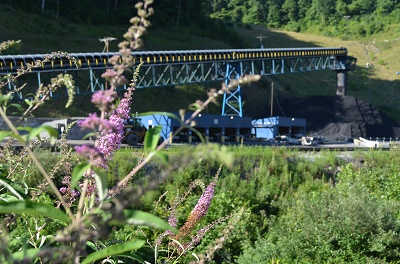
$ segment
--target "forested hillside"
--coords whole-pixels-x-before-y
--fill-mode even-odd
[[[353,38],[368,36],[383,30],[389,25],[400,21],[400,5],[398,1],[386,0],[231,0],[211,0],[211,17],[222,19],[227,21],[256,24],[282,28],[293,31],[305,31],[320,32],[326,35],[346,37],[346,33]]]
[[[158,12],[152,21],[156,26],[172,27],[188,27],[192,26],[204,29],[206,34],[212,31],[215,21],[211,23],[210,18],[214,18],[227,22],[261,25],[295,31],[307,31],[318,32],[331,36],[339,36],[346,37],[346,33],[353,38],[368,36],[386,29],[390,24],[400,23],[400,3],[395,0],[198,0],[194,1],[184,0],[155,0],[152,7]],[[17,0],[2,0],[3,8],[7,5],[24,11],[67,20],[74,23],[84,23],[100,25],[124,25],[134,12],[134,7],[131,0],[61,0],[53,1],[37,0],[33,1]]]

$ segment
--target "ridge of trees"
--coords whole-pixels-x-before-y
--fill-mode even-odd
[[[400,3],[396,0],[210,0],[211,9],[210,14],[211,17],[233,22],[249,23],[281,28],[292,31],[309,31],[320,32],[325,35],[332,36],[346,37],[346,35],[357,37],[363,37],[368,36],[383,30],[391,24],[400,22]]]
[[[357,37],[365,37],[383,30],[393,23],[400,23],[400,4],[398,0],[195,0],[155,0],[152,6],[157,14],[156,18],[152,23],[159,26],[189,27],[194,26],[205,29],[215,26],[215,22],[211,22],[210,18],[221,20],[225,22],[263,25],[297,32],[310,31],[318,32],[329,36],[344,37],[348,36]],[[31,13],[40,13],[58,18],[62,17],[72,22],[79,23],[125,25],[134,12],[133,0],[53,0],[49,1],[41,0],[30,1],[20,0],[3,0],[1,4]]]

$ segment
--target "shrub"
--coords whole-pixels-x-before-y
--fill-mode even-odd
[[[383,263],[399,260],[400,255],[399,249],[400,243],[400,223],[397,219],[397,209],[400,204],[396,201],[391,201],[370,195],[367,188],[362,184],[344,180],[335,185],[329,185],[321,182],[318,189],[304,191],[300,189],[292,198],[281,202],[282,215],[270,218],[269,232],[257,241],[253,249],[250,245],[239,258],[237,263],[266,263],[279,260],[279,263]],[[351,170],[346,172],[351,174]]]

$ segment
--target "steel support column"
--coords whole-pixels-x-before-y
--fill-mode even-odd
[[[90,69],[90,85],[92,94],[94,91],[95,93],[97,86],[99,89],[97,90],[104,90],[104,85],[100,80],[99,82],[100,78],[95,77],[94,71],[91,67]]]
[[[242,117],[242,109],[241,92],[241,88],[239,84],[235,89],[231,89],[229,93],[225,92],[223,98],[222,112],[222,116],[237,116]],[[239,79],[242,73],[242,62],[238,62],[232,63],[228,62],[226,66],[225,80],[225,84],[229,86],[231,79]]]
[[[340,71],[336,71],[337,79],[337,86],[336,95],[345,96],[347,93],[347,81],[348,77],[347,70],[344,70]]]

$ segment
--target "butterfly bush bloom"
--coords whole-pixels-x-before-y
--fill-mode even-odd
[[[214,195],[214,190],[216,185],[215,181],[212,181],[207,187],[198,201],[196,205],[189,216],[185,224],[180,228],[176,238],[182,238],[189,235],[191,231],[195,226],[206,214],[211,203],[212,199]]]
[[[125,76],[121,74],[124,72],[124,65],[115,65],[115,67],[119,68],[118,71],[117,71],[113,69],[108,69],[100,76],[110,82],[110,84],[114,87],[122,86],[123,85],[128,83],[128,82]],[[119,59],[119,55],[117,58]]]
[[[91,113],[93,114],[89,114],[89,115],[86,119],[77,121],[77,125],[82,129],[89,129],[94,130],[102,128],[100,129],[103,130],[109,130],[113,129],[113,125],[106,119],[98,117],[96,113]]]
[[[63,197],[68,205],[71,206],[74,201],[75,201],[77,196],[79,196],[80,193],[76,190],[72,188],[71,187],[71,178],[70,176],[66,176],[62,179],[61,183],[67,186],[65,187],[60,188],[60,192],[62,193]]]
[[[108,160],[111,159],[115,152],[121,145],[124,134],[124,127],[125,123],[129,116],[130,112],[131,96],[132,98],[133,88],[129,87],[127,91],[124,95],[124,97],[116,108],[112,113],[109,118],[109,122],[111,129],[105,129],[100,132],[100,135],[98,147],[99,151],[104,155],[104,158]],[[108,168],[107,163],[105,163],[103,168]]]
[[[117,97],[117,92],[114,90],[109,89],[107,90],[101,91],[97,91],[97,92],[93,94],[91,101],[93,104],[97,106],[100,111],[108,111],[113,108],[112,107],[113,105],[112,104]]]
[[[124,125],[129,116],[131,100],[134,88],[133,87],[129,87],[118,105],[112,111],[108,118],[109,119],[98,117],[96,113],[91,114],[84,120],[78,122],[79,128],[98,129],[99,137],[97,146],[88,146],[86,145],[75,147],[77,153],[82,155],[89,159],[92,164],[100,168],[107,169],[108,167],[108,162],[113,156],[116,150],[118,150],[122,142],[124,134]],[[94,94],[91,101],[96,104],[101,109],[113,109],[109,106],[114,100],[117,94],[113,91],[109,92],[107,91],[99,91]]]
[[[75,147],[76,153],[80,154],[88,159],[90,163],[99,168],[108,169],[108,162],[119,148],[122,142],[124,134],[124,126],[127,118],[129,117],[131,100],[134,89],[133,85],[129,87],[118,105],[114,108],[111,106],[116,97],[116,93],[113,91],[100,91],[95,93],[92,98],[92,102],[96,104],[103,111],[107,109],[112,111],[108,118],[109,119],[98,117],[96,113],[91,114],[84,120],[78,122],[78,126],[81,128],[97,129],[100,136],[95,146],[83,145]],[[89,178],[89,184],[87,190],[87,195],[90,196],[96,189],[95,181]],[[62,191],[66,192],[63,188]]]
[[[75,149],[76,153],[83,156],[93,164],[94,166],[99,167],[100,167],[107,162],[103,155],[99,150],[99,149],[93,146],[86,145],[82,145],[80,146],[76,146]]]

